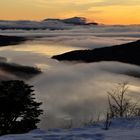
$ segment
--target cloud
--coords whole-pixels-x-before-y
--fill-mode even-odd
[[[127,5],[132,6],[136,6],[140,5],[139,0],[116,0],[118,1],[110,0],[104,0],[101,2],[96,2],[92,5],[95,6],[129,6]]]
[[[107,63],[109,62],[101,62],[103,63],[79,64],[72,65],[66,64],[61,64],[56,66],[58,67],[48,69],[47,72],[33,80],[32,83],[36,88],[38,99],[43,100],[43,109],[45,110],[45,114],[49,114],[42,117],[42,121],[40,125],[44,130],[47,127],[61,127],[68,124],[67,118],[71,118],[75,125],[80,125],[83,120],[83,122],[87,120],[91,117],[96,118],[98,114],[103,115],[107,108],[107,92],[115,87],[119,83],[127,81],[131,83],[129,84],[136,87],[133,91],[133,87],[130,92],[135,93],[139,92],[139,81],[134,78],[124,75],[120,74],[115,74],[114,71],[116,72],[128,70],[134,69],[139,71],[139,68],[129,65],[127,65],[115,62]]]
[[[72,47],[75,47],[75,49],[87,49],[91,48],[90,49],[107,46],[111,46],[112,45],[125,43],[131,41],[129,42],[139,39],[140,35],[139,30],[140,32],[140,30],[139,26],[97,26],[93,27],[87,27],[85,28],[77,27],[70,30],[58,31],[53,31],[53,33],[48,31],[45,38],[45,36],[43,33],[44,37],[42,39],[38,39],[52,45],[60,45]]]
[[[84,1],[82,0],[66,0],[68,1],[62,0],[50,0],[52,1],[44,0],[31,0],[29,1],[33,1],[38,4],[43,4],[41,5],[46,4],[61,5],[61,6],[65,5],[66,6],[71,5],[75,6],[74,5],[80,6],[84,5],[86,7],[90,7],[88,8],[99,6],[117,6],[115,5],[123,6],[132,5],[130,6],[137,5],[135,6],[140,5],[139,0],[116,0],[118,1],[110,0],[93,0],[95,1],[89,0]]]
[[[46,65],[43,74],[40,75],[27,82],[32,85],[34,85],[37,100],[44,102],[42,106],[44,113],[41,118],[41,122],[38,126],[42,129],[61,127],[66,127],[69,123],[72,118],[75,127],[80,126],[92,118],[96,120],[99,113],[102,118],[107,108],[107,92],[114,88],[118,83],[129,82],[130,86],[131,93],[130,95],[135,97],[135,98],[139,99],[138,93],[140,89],[139,86],[139,79],[133,77],[126,74],[128,70],[130,71],[134,71],[135,73],[140,71],[139,67],[121,63],[115,62],[105,62],[85,64],[83,63],[79,64],[67,63],[60,63],[54,60],[49,59],[48,57],[41,54],[35,54],[28,52],[21,52],[16,50],[13,55],[12,61],[16,61],[18,63],[27,64],[29,65],[42,64]],[[8,74],[0,73],[0,75],[5,75],[10,77]],[[2,54],[6,54],[6,52],[1,52]],[[9,54],[12,54],[12,49]],[[23,45],[22,47],[27,47]]]
[[[110,0],[93,0],[95,1],[89,0],[84,1],[82,0],[66,0],[68,1],[62,0],[50,0],[52,1],[44,0],[33,0],[36,2],[40,3],[44,3],[48,4],[46,3],[51,4],[51,3],[56,4],[71,4],[69,3],[74,4],[83,5],[87,4],[86,5],[92,4],[91,5],[93,4],[102,6],[107,5],[123,5],[121,4],[130,5],[137,5],[139,2],[139,0],[116,0],[118,1]]]
[[[40,66],[44,73],[28,81],[29,84],[34,85],[36,96],[38,100],[43,102],[42,108],[44,109],[44,113],[41,118],[41,122],[39,125],[40,128],[45,129],[55,127],[65,127],[69,124],[71,119],[76,126],[83,124],[83,122],[86,122],[92,118],[96,120],[99,113],[102,118],[107,108],[107,92],[116,87],[117,83],[125,82],[129,82],[131,92],[130,95],[138,99],[140,98],[138,94],[140,90],[139,85],[140,81],[137,77],[133,77],[135,73],[139,74],[140,68],[135,66],[116,62],[105,62],[85,64],[83,63],[78,64],[76,63],[60,62],[50,59],[51,55],[55,55],[57,53],[61,53],[75,49],[86,49],[99,47],[123,43],[131,41],[136,40],[140,37],[139,26],[105,26],[101,26],[91,27],[85,27],[85,28],[76,26],[76,28],[72,27],[68,30],[58,30],[52,31],[48,30],[26,31],[19,30],[9,31],[0,31],[2,35],[3,34],[15,35],[24,36],[42,37],[44,38],[39,38],[32,42],[28,42],[19,46],[9,46],[1,49],[0,56],[5,56],[11,61],[20,64],[35,66],[35,65]]]
[[[6,0],[0,2],[2,6],[1,7],[1,13],[5,13],[6,14],[0,16],[2,20],[3,19],[31,19],[35,19],[50,18],[65,18],[75,16],[84,16],[88,18],[90,20],[96,20],[105,23],[109,24],[116,23],[120,23],[127,24],[132,23],[130,24],[140,23],[139,16],[139,8],[140,4],[139,0],[116,0],[118,1],[112,0],[62,0],[21,0],[23,1],[17,0]]]

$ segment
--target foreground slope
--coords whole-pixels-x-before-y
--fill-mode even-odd
[[[113,46],[109,47],[99,48],[91,50],[78,50],[69,52],[59,55],[54,56],[51,58],[61,61],[67,60],[68,61],[74,61],[91,62],[108,61],[116,61],[126,63],[138,65],[140,66],[140,40],[137,41],[133,42],[132,42],[125,44]]]
[[[131,118],[127,119],[119,119],[113,120],[111,126],[109,130],[104,130],[104,124],[102,123],[95,125],[88,126],[81,128],[75,128],[66,130],[62,129],[55,129],[49,130],[46,132],[39,130],[34,130],[26,134],[12,135],[2,136],[1,135],[0,140],[139,140],[140,138],[140,132],[139,134],[140,128],[140,118]]]

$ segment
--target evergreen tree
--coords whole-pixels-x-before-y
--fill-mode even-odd
[[[42,103],[35,101],[33,90],[33,86],[31,86],[27,84],[26,85],[24,81],[14,80],[10,80],[12,81],[1,81],[0,84],[0,135],[14,133],[22,133],[27,132],[33,129],[35,129],[37,128],[36,124],[40,121],[38,118],[40,114],[42,114],[43,111],[39,108]]]

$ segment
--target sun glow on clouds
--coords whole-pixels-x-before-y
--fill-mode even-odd
[[[118,1],[112,0],[85,0],[87,1],[81,0],[21,0],[6,0],[0,2],[0,12],[6,14],[0,15],[0,19],[29,19],[40,20],[46,18],[67,18],[71,16],[82,16],[86,17],[91,21],[96,21],[101,23],[110,24],[140,24],[140,11],[139,13],[140,7],[140,0],[116,0]]]

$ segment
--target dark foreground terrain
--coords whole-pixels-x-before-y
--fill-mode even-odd
[[[132,64],[140,66],[140,40],[137,41],[125,44],[112,46],[110,47],[99,48],[91,50],[79,50],[73,51],[58,55],[51,57],[54,59],[56,59],[60,61],[80,61],[89,63],[91,62],[108,61],[116,61],[126,63]]]
[[[6,36],[0,35],[0,46],[2,47],[3,46],[12,45],[16,45],[22,43],[28,39],[24,37],[10,36]]]

